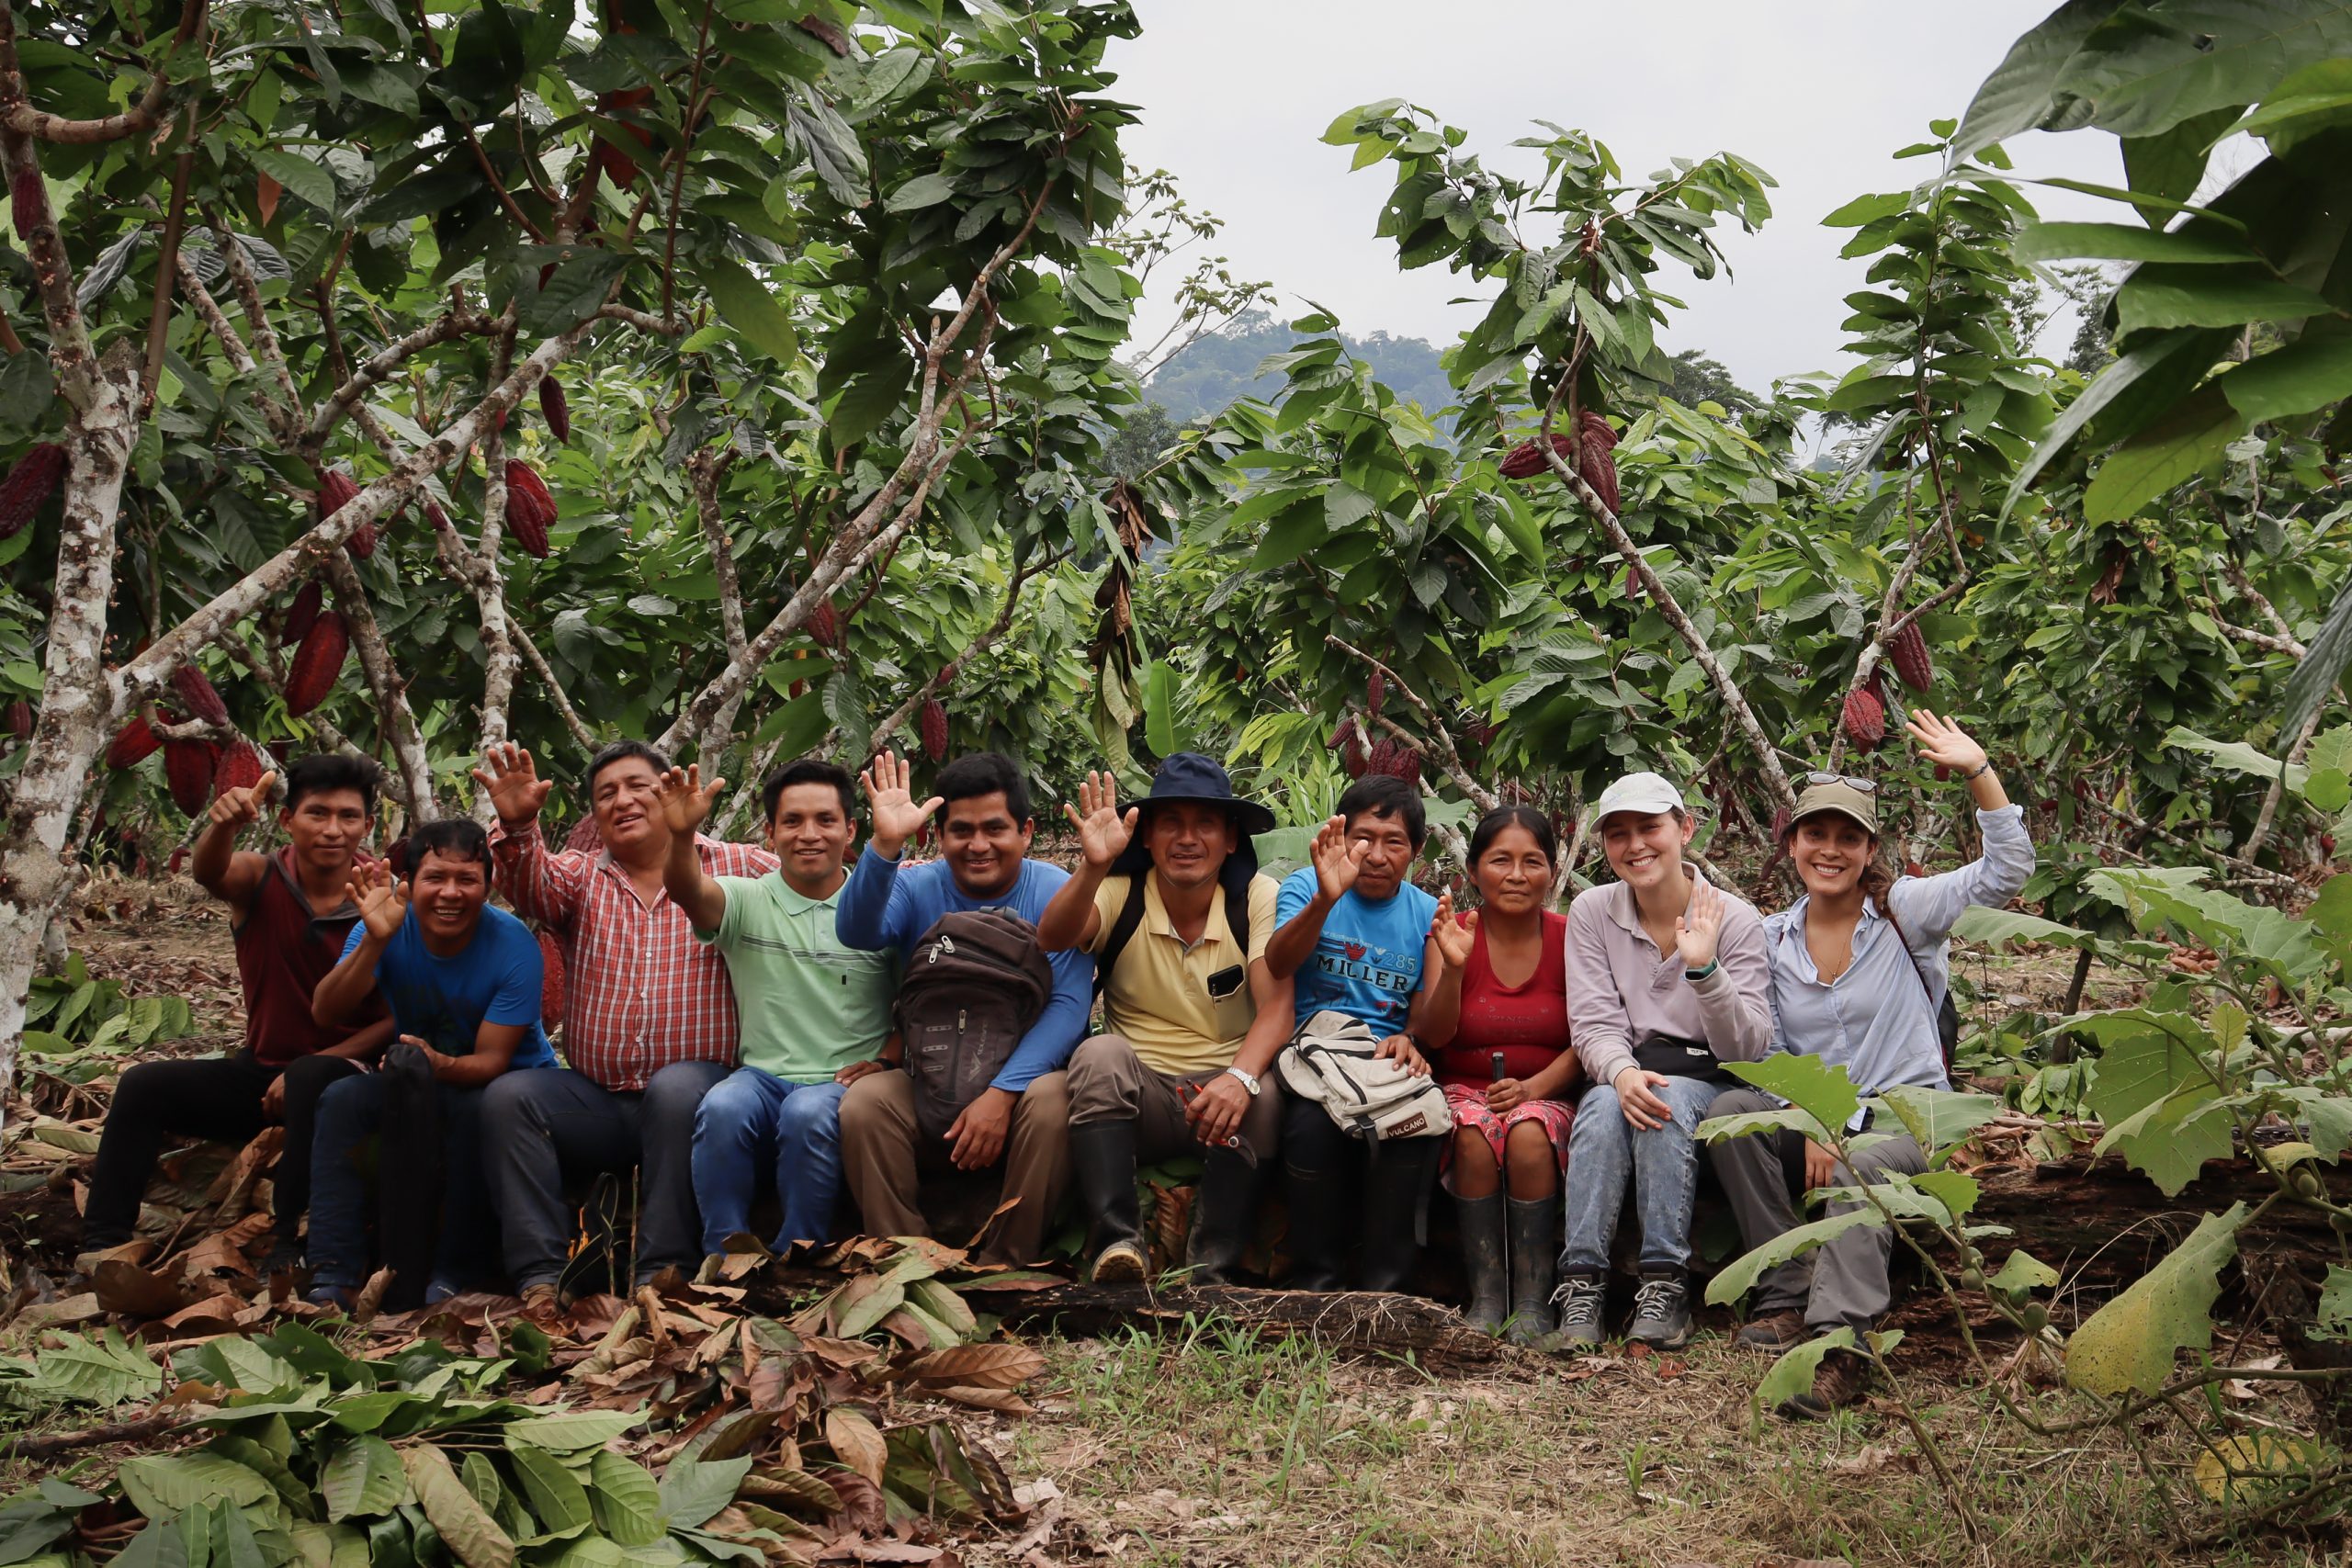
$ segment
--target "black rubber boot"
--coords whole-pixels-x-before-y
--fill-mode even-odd
[[[1139,1244],[1140,1224],[1136,1181],[1136,1127],[1132,1121],[1110,1119],[1069,1127],[1069,1145],[1074,1179],[1089,1224],[1085,1253],[1090,1277],[1101,1283],[1140,1280],[1145,1272],[1145,1258]]]
[[[1285,1162],[1284,1190],[1290,1268],[1283,1283],[1287,1289],[1333,1292],[1342,1288],[1351,1227],[1353,1182],[1342,1168],[1303,1170]]]
[[[1253,1159],[1230,1146],[1207,1150],[1192,1212],[1189,1247],[1190,1282],[1196,1285],[1234,1284],[1255,1212],[1260,1173]]]
[[[1424,1227],[1426,1201],[1442,1138],[1419,1137],[1379,1144],[1375,1148],[1365,1180],[1361,1258],[1362,1287],[1367,1291],[1403,1292],[1409,1288]]]
[[[1532,1347],[1555,1328],[1553,1298],[1556,1283],[1556,1248],[1560,1243],[1559,1197],[1555,1194],[1534,1200],[1510,1200],[1510,1267],[1511,1285],[1511,1315],[1507,1337],[1514,1344]]]
[[[1491,1336],[1501,1331],[1508,1306],[1504,1240],[1504,1199],[1500,1191],[1482,1198],[1455,1200],[1455,1211],[1470,1300],[1464,1315],[1471,1326]]]

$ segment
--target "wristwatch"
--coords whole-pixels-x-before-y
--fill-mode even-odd
[[[1261,1078],[1238,1066],[1228,1066],[1225,1071],[1241,1082],[1252,1098],[1261,1094]]]

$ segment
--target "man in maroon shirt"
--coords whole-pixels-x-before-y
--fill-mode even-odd
[[[658,795],[669,761],[646,743],[628,739],[606,747],[590,761],[584,784],[599,842],[591,848],[552,852],[537,823],[552,782],[538,779],[530,752],[512,743],[492,748],[476,777],[489,791],[500,821],[491,839],[498,889],[516,911],[552,932],[563,954],[566,980],[560,1048],[569,1070],[507,1075],[485,1090],[481,1120],[491,1189],[499,1212],[506,1267],[530,1310],[552,1304],[575,1231],[564,1180],[641,1170],[635,1280],[640,1284],[666,1268],[690,1268],[701,1255],[689,1163],[696,1111],[704,1094],[731,1071],[737,1057],[737,1014],[724,961],[713,947],[695,942],[688,918],[663,891],[663,868],[672,842]],[[696,837],[706,874],[755,878],[776,869],[778,861],[760,849]]]
[[[289,842],[269,854],[235,850],[238,832],[258,819],[277,777],[267,773],[251,788],[220,791],[190,859],[193,880],[229,905],[246,1014],[244,1047],[230,1057],[143,1063],[126,1071],[116,1089],[92,1172],[82,1221],[85,1251],[109,1249],[131,1239],[144,1185],[166,1134],[243,1142],[273,1121],[283,1121],[287,1134],[274,1178],[277,1239],[267,1271],[289,1269],[301,1260],[300,1224],[308,1202],[313,1116],[320,1094],[389,1041],[392,1024],[376,998],[350,1027],[322,1027],[312,1021],[311,1002],[316,982],[334,967],[357,911],[345,894],[371,821],[381,773],[365,758],[317,754],[290,765],[278,820]]]

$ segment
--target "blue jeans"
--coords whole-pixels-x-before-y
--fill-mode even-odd
[[[319,1100],[314,1131],[308,1251],[315,1286],[357,1290],[368,1278],[368,1187],[356,1159],[363,1145],[383,1130],[388,1082],[381,1070],[345,1077],[329,1086]],[[484,1089],[435,1084],[440,1120],[441,1213],[431,1282],[463,1289],[489,1285],[499,1274],[497,1227],[484,1174],[478,1119]],[[407,1187],[401,1173],[387,1168],[378,1169],[384,1204],[399,1204]]]
[[[770,1167],[784,1218],[773,1246],[780,1251],[793,1241],[820,1242],[829,1239],[831,1217],[842,1182],[838,1110],[847,1087],[833,1081],[797,1086],[755,1067],[741,1067],[707,1092],[696,1112],[691,1165],[694,1191],[702,1219],[704,1253],[719,1252],[728,1237],[747,1230],[763,1165]]]
[[[1639,1130],[1625,1119],[1613,1085],[1593,1085],[1580,1098],[1573,1125],[1566,1182],[1566,1243],[1558,1264],[1561,1274],[1605,1275],[1628,1181],[1632,1180],[1642,1234],[1638,1265],[1644,1273],[1681,1272],[1690,1258],[1690,1233],[1699,1156],[1692,1134],[1725,1085],[1676,1077],[1650,1089],[1673,1110],[1672,1121],[1657,1130]]]

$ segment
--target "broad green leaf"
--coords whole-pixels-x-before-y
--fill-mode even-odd
[[[2180,267],[2148,265],[2139,268],[2116,295],[2118,333],[2127,334],[2153,328],[2192,327],[2237,327],[2255,321],[2296,321],[2332,314],[2334,309],[2324,298],[2310,290],[2266,276],[2223,273],[2206,267]]]
[[[1741,1079],[1806,1111],[1826,1128],[1838,1129],[1851,1122],[1860,1108],[1860,1098],[1843,1066],[1829,1064],[1815,1055],[1776,1054],[1756,1062],[1725,1063],[1727,1069]]]
[[[251,155],[254,165],[277,182],[285,190],[326,213],[334,213],[337,192],[334,177],[326,168],[300,154],[277,149],[259,149]]]
[[[381,1438],[369,1432],[348,1439],[320,1470],[320,1492],[330,1521],[336,1522],[354,1517],[386,1514],[401,1503],[412,1500],[411,1488],[398,1451]]]
[[[2304,792],[2310,770],[2302,764],[2287,763],[2244,742],[2213,740],[2177,725],[2167,730],[2161,743],[2165,746],[2198,751],[2211,759],[2212,764],[2268,781],[2283,777],[2288,789],[2298,794]]]
[[[602,1447],[646,1422],[643,1412],[577,1412],[509,1421],[501,1428],[504,1443],[511,1451],[535,1446],[561,1455]]]
[[[2153,500],[2220,461],[2230,443],[2246,431],[2246,421],[2215,390],[2210,388],[2194,395],[2109,455],[2098,468],[2082,502],[2087,522],[2115,522],[2132,516]]]
[[[2295,669],[2279,700],[2278,730],[2288,734],[2299,733],[2352,663],[2352,592],[2339,592],[2318,633],[2308,640],[2305,654]]]
[[[113,1405],[131,1400],[153,1398],[162,1391],[163,1372],[143,1351],[130,1345],[117,1329],[109,1328],[96,1339],[68,1335],[61,1345],[40,1350],[35,1358],[34,1388],[44,1396],[73,1399],[101,1405]]]
[[[2091,1110],[2110,1127],[2187,1086],[2211,1084],[2199,1055],[2209,1043],[2192,1020],[2181,1015],[2126,1012],[2107,1014],[2100,1021],[2101,1054],[2086,1100]]]
[[[2340,1265],[2330,1264],[2318,1303],[2317,1318],[2320,1325],[2338,1336],[2352,1337],[2352,1269]]]
[[[1981,1193],[1981,1186],[1974,1179],[1959,1172],[1948,1170],[1931,1170],[1910,1175],[1905,1179],[1912,1189],[1927,1193],[1942,1206],[1951,1223],[1957,1224],[1973,1211]]]
[[[589,1495],[596,1521],[603,1532],[623,1546],[646,1546],[661,1540],[667,1530],[662,1499],[655,1479],[639,1464],[611,1450],[601,1450],[594,1455],[590,1469]]]
[[[2091,222],[2041,222],[2026,225],[2016,236],[2015,253],[2021,261],[2045,261],[2078,257],[2197,264],[2259,262],[2259,258],[2242,238],[2225,231],[2172,231],[2137,225]]]
[[[277,1508],[276,1491],[270,1481],[248,1467],[207,1450],[164,1456],[142,1455],[124,1461],[117,1476],[134,1506],[149,1519],[167,1520],[186,1510],[224,1501],[243,1509],[266,1504],[273,1512]]]
[[[508,1458],[533,1512],[551,1533],[593,1525],[594,1515],[585,1487],[560,1461],[545,1450],[530,1446],[510,1447]]]
[[[682,1459],[673,1461],[658,1487],[661,1504],[672,1529],[700,1526],[732,1502],[753,1461],[749,1456],[710,1462]]]
[[[465,1568],[514,1568],[517,1560],[514,1543],[457,1474],[446,1454],[437,1446],[420,1444],[401,1450],[401,1460],[422,1508],[445,1544]]]
[[[2052,943],[2081,948],[2094,945],[2098,940],[2093,933],[2021,912],[1972,905],[1953,926],[1951,935],[1960,942],[2007,950],[2013,944]]]
[[[2291,344],[2260,355],[2222,375],[2214,382],[2238,413],[2251,423],[2283,420],[2326,407],[2352,394],[2352,333],[2322,330],[2316,324]]]
[[[1700,1123],[1694,1135],[1701,1141],[1713,1144],[1736,1137],[1791,1130],[1816,1142],[1828,1143],[1832,1135],[1808,1112],[1793,1106],[1766,1111],[1712,1117]]]
[[[2021,1294],[2031,1290],[2055,1287],[2061,1279],[2058,1270],[2034,1258],[2022,1248],[2013,1249],[1999,1269],[1986,1280],[1994,1289],[2013,1294]]]
[[[2249,1213],[2245,1203],[2238,1202],[2222,1214],[2207,1214],[2190,1235],[2152,1270],[2086,1320],[2075,1332],[2064,1352],[2064,1374],[2070,1386],[2109,1396],[2155,1392],[2170,1377],[2178,1349],[2206,1349],[2211,1342],[2211,1308],[2220,1292],[2220,1270],[2235,1256],[2237,1233]]]
[[[742,265],[724,255],[713,255],[703,258],[696,271],[723,320],[754,347],[785,366],[795,362],[799,355],[797,336],[789,316],[763,282]]]
[[[2218,1102],[2217,1091],[2202,1084],[2189,1084],[2169,1096],[2109,1125],[2093,1149],[2095,1155],[2115,1150],[2168,1196],[2176,1195],[2197,1177],[2205,1162],[2228,1156],[2233,1149],[2233,1124]]]
[[[1174,710],[1181,686],[1180,672],[1167,660],[1154,660],[1147,670],[1142,686],[1147,742],[1157,755],[1165,757],[1191,749],[1179,736]]]
[[[1850,1327],[1840,1326],[1825,1335],[1811,1337],[1780,1355],[1755,1391],[1754,1402],[1759,1408],[1770,1409],[1811,1390],[1820,1362],[1833,1350],[1859,1348]]]
[[[2101,371],[2055,421],[2012,480],[2003,501],[2002,515],[2011,512],[2050,463],[2068,449],[2096,417],[2109,440],[2131,435],[2197,385],[2211,370],[2229,334],[2222,329],[2183,329],[2139,343]]]
[[[519,290],[516,305],[518,324],[528,333],[549,335],[565,332],[594,315],[602,306],[614,280],[635,260],[628,253],[599,248],[582,250],[558,262],[544,287]]]
[[[1975,1129],[1997,1118],[2005,1109],[2005,1101],[1997,1096],[1899,1086],[1883,1091],[1875,1101],[1891,1111],[1931,1159],[1946,1148],[1964,1141]]]
[[[1799,1224],[1733,1260],[1710,1280],[1705,1298],[1710,1304],[1727,1305],[1744,1296],[1761,1275],[1859,1225],[1882,1225],[1884,1220],[1874,1208],[1853,1209]]]

